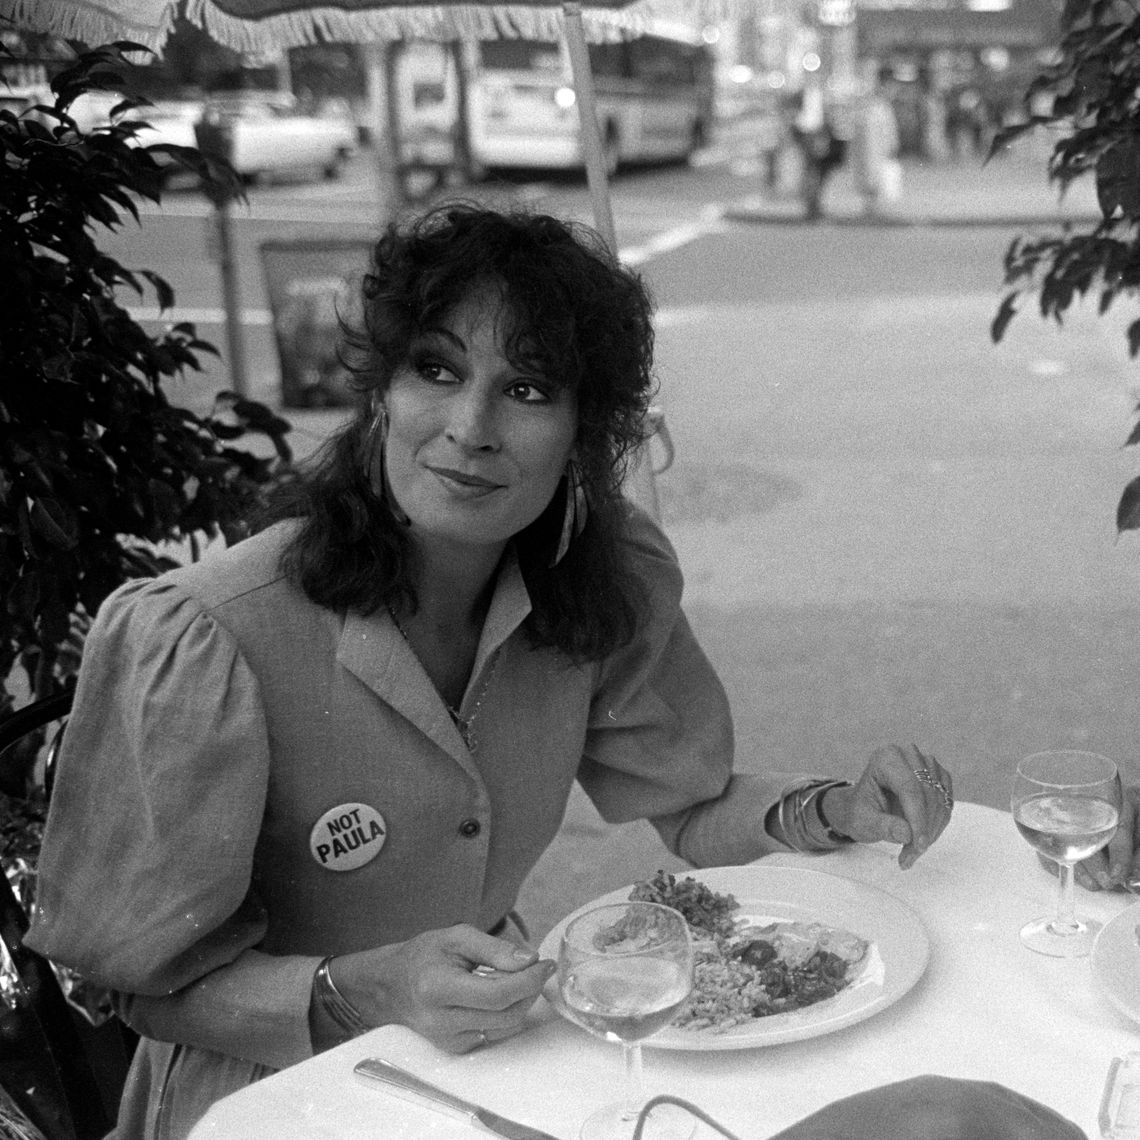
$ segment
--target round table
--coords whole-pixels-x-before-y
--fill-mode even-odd
[[[1008,813],[960,802],[943,837],[910,871],[899,870],[893,845],[853,846],[825,855],[776,855],[764,864],[809,868],[873,885],[916,911],[930,937],[930,957],[924,974],[907,995],[869,1019],[823,1036],[763,1048],[733,1051],[645,1050],[646,1091],[682,1095],[745,1140],[762,1140],[835,1098],[909,1076],[930,1073],[997,1081],[1051,1106],[1097,1138],[1097,1112],[1107,1071],[1114,1057],[1140,1047],[1140,1027],[1105,996],[1088,959],[1054,959],[1030,952],[1018,940],[1020,926],[1055,906],[1055,882],[1019,836]],[[380,1055],[485,1107],[569,1140],[587,1113],[616,1096],[621,1084],[620,1050],[568,1024],[540,1000],[528,1031],[504,1043],[460,1057],[449,1056],[402,1026],[384,1027],[241,1091],[216,1104],[193,1132],[190,1140],[278,1140],[359,1140],[483,1136],[487,1133],[366,1084],[352,1074],[357,1059]],[[1079,909],[1106,922],[1135,901],[1122,893],[1089,893],[1078,888]],[[717,1135],[702,1125],[700,1137]]]

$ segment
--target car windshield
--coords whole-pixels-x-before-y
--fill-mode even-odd
[[[521,39],[502,39],[483,42],[480,46],[482,65],[491,70],[560,71],[562,66],[558,45],[550,42]]]

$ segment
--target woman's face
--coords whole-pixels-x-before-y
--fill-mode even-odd
[[[511,365],[502,349],[511,316],[493,285],[475,290],[447,316],[411,343],[408,362],[395,373],[386,395],[389,423],[386,457],[390,492],[412,522],[412,534],[417,540],[500,546],[535,520],[549,504],[567,464],[577,433],[577,402],[574,392],[548,382],[542,375]]]

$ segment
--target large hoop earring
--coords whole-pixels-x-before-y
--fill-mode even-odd
[[[378,401],[374,406],[374,415],[366,436],[364,460],[365,474],[368,484],[385,504],[396,522],[404,526],[410,526],[410,520],[391,494],[387,479],[385,457],[388,428],[388,415],[386,406]]]
[[[565,487],[565,503],[562,526],[557,547],[550,563],[551,567],[557,566],[565,556],[573,540],[581,534],[586,524],[589,512],[588,503],[578,465],[572,458],[567,464],[564,477]]]

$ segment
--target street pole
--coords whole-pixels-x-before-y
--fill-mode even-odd
[[[473,183],[476,179],[470,136],[470,108],[469,99],[471,42],[459,38],[449,44],[451,58],[455,69],[456,91],[455,155],[454,166],[464,183]]]
[[[236,190],[236,182],[212,183],[207,180],[204,189],[212,204],[210,253],[219,264],[220,271],[229,365],[233,390],[243,399],[249,396],[242,323],[242,311],[230,206]],[[202,119],[194,125],[197,149],[206,155],[221,159],[232,165],[233,155],[232,127],[223,121]]]
[[[227,346],[233,389],[242,398],[249,397],[239,281],[233,236],[232,220],[229,201],[221,201],[215,204],[215,222],[217,241],[217,253],[221,277]]]
[[[276,89],[282,93],[293,94],[291,62],[287,48],[282,48],[275,62]]]
[[[398,95],[394,71],[396,66],[396,43],[371,43],[364,46],[367,92],[378,193],[381,204],[381,222],[387,222],[398,210],[403,198],[398,169],[399,126]]]
[[[567,0],[562,5],[566,43],[571,66],[579,118],[581,143],[595,226],[614,256],[619,254],[601,136],[596,112],[593,78],[582,18],[582,7],[578,0]],[[658,408],[650,408],[646,418],[643,440],[631,458],[623,486],[624,494],[656,519],[660,520],[660,506],[651,451],[652,439],[664,431],[664,412]]]
[[[604,156],[595,106],[593,77],[584,32],[581,3],[576,0],[568,0],[562,5],[566,42],[570,61],[579,117],[581,142],[594,218],[595,226],[613,253],[618,252]]]

